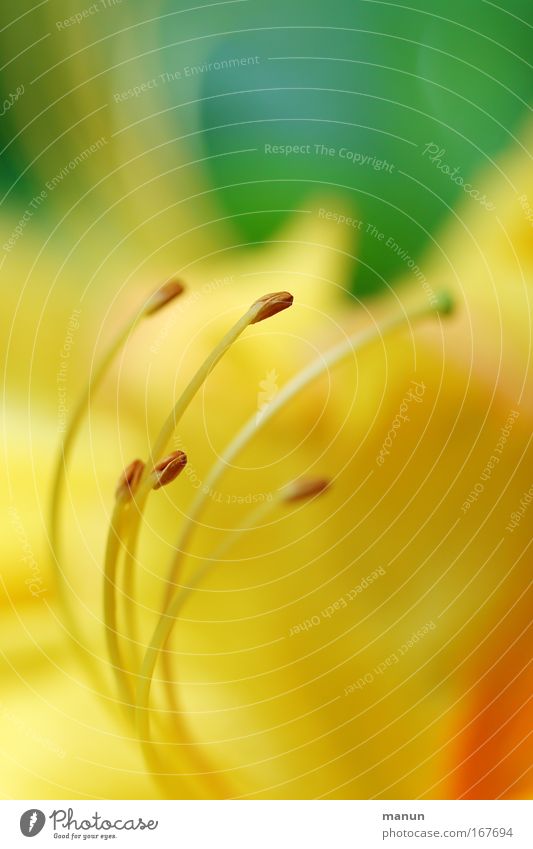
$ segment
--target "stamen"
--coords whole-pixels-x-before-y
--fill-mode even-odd
[[[209,563],[197,572],[188,587],[181,587],[178,592],[180,598],[174,609],[176,616],[193,589],[197,587],[203,578],[213,567],[213,562],[221,558],[237,542],[244,532],[256,527],[259,522],[264,520],[279,504],[288,504],[303,500],[308,500],[324,493],[331,487],[331,481],[326,478],[311,479],[303,478],[279,490],[272,500],[260,505],[249,513],[239,527],[228,533],[209,558]],[[168,607],[169,597],[167,593],[163,609],[164,611]],[[167,656],[164,655],[163,662]]]
[[[402,314],[346,338],[313,361],[289,381],[264,410],[260,419],[254,414],[239,431],[213,465],[182,526],[166,584],[166,597],[160,617],[141,664],[128,668],[123,661],[117,626],[117,568],[120,556],[124,554],[124,595],[126,599],[126,637],[135,654],[137,625],[134,612],[136,547],[143,514],[150,492],[168,484],[180,474],[188,461],[183,451],[175,451],[156,462],[164,453],[175,429],[191,402],[220,359],[248,326],[264,320],[292,306],[293,298],[289,292],[277,292],[258,298],[222,339],[188,383],[151,447],[147,464],[137,459],[127,466],[118,482],[106,546],[104,570],[104,619],[107,648],[121,699],[125,707],[134,707],[138,733],[149,764],[158,765],[156,746],[150,739],[150,694],[154,671],[186,599],[220,557],[248,530],[277,506],[314,498],[327,491],[330,482],[323,478],[295,481],[279,491],[274,499],[251,512],[241,525],[225,537],[204,566],[195,573],[189,586],[174,591],[181,563],[199,518],[207,503],[209,495],[228,466],[270,419],[317,378],[365,345],[405,324],[433,313],[448,315],[454,306],[448,293],[441,293],[433,305]],[[167,283],[150,297],[142,309],[112,344],[94,372],[74,412],[62,443],[54,480],[50,517],[50,541],[59,578],[58,537],[59,510],[69,451],[91,396],[102,380],[114,356],[140,321],[163,307],[183,292],[183,285],[175,279]],[[176,703],[177,693],[171,686],[171,674],[168,668],[170,651],[162,654],[170,706]],[[190,737],[176,706],[175,717],[180,745]],[[190,746],[191,755],[199,761],[203,758],[192,739]],[[217,786],[219,777],[208,772],[203,776]],[[72,613],[65,602],[68,617]],[[72,618],[72,631],[77,627]],[[60,592],[65,588],[59,581]]]
[[[284,501],[289,503],[291,502],[309,499],[325,492],[330,486],[330,480],[323,478],[319,479],[302,479],[291,484],[286,488],[284,496]]]
[[[176,403],[171,413],[164,424],[151,453],[152,457],[160,456],[168,445],[173,433],[183,414],[198,391],[204,383],[215,366],[248,326],[271,316],[291,306],[293,299],[289,293],[282,292],[267,295],[253,303],[247,311],[223,338],[200,367],[189,383]]]
[[[167,579],[167,602],[176,584],[182,560],[188,547],[194,528],[221,476],[236,457],[273,417],[316,379],[366,345],[406,324],[429,317],[434,314],[449,315],[453,310],[454,302],[449,292],[441,291],[431,305],[425,305],[413,310],[410,314],[404,312],[364,330],[355,332],[312,361],[290,380],[264,409],[260,418],[254,413],[221,453],[205,478],[204,485],[195,498],[183,523],[174,547],[175,553]]]
[[[156,464],[146,479],[153,490],[157,490],[169,484],[179,476],[187,464],[187,455],[182,451],[174,451]],[[133,668],[136,664],[136,647],[134,643],[134,636],[136,632],[135,599],[135,585],[133,567],[126,556],[124,572],[124,587],[122,593],[125,603],[125,609],[126,631],[128,635]],[[140,464],[135,470],[135,494],[142,482],[145,465],[140,461],[135,461]],[[115,556],[118,560],[120,552],[120,545],[115,552]],[[122,499],[122,507],[126,506],[126,500]],[[124,546],[124,538],[118,541]],[[122,488],[119,481],[119,487],[118,492]],[[131,467],[127,467],[126,474]],[[123,518],[127,521],[127,515]],[[116,565],[112,569],[116,570]]]
[[[256,301],[256,305],[261,305],[261,309],[256,316],[250,323],[253,324],[264,320],[291,306],[293,302],[293,295],[287,292],[278,292],[266,295]]]
[[[270,513],[281,503],[289,503],[310,499],[326,492],[331,487],[331,481],[326,478],[311,479],[305,478],[287,485],[279,491],[272,501],[260,505],[252,511],[240,526],[229,534],[225,538],[216,550],[210,555],[209,560],[213,561],[225,554],[237,541],[243,532],[253,527]],[[207,565],[197,573],[189,587],[181,588],[181,603],[183,604],[185,599],[200,582],[202,578],[211,567]],[[169,598],[167,594],[164,607],[168,605]]]
[[[383,334],[391,332],[403,324],[421,318],[425,318],[434,313],[448,315],[453,310],[453,299],[446,293],[440,293],[433,305],[416,309],[411,315],[403,313],[376,326],[353,334],[318,357],[291,379],[272,401],[258,422],[255,413],[226,447],[208,474],[201,491],[196,498],[182,527],[169,573],[164,608],[145,655],[138,681],[136,719],[140,740],[149,740],[150,720],[149,706],[151,683],[160,652],[168,640],[180,610],[193,587],[197,585],[209,569],[209,564],[198,572],[191,587],[181,591],[177,590],[170,600],[171,589],[176,586],[180,566],[195,525],[207,502],[208,496],[226,468],[257,433],[274,415],[316,379],[329,369],[341,362],[366,344],[371,342]],[[327,489],[328,481],[297,482],[287,488],[281,497],[289,502],[312,496]],[[169,689],[171,705],[176,695]],[[171,680],[167,668],[166,681]]]
[[[109,656],[112,666],[120,697],[125,707],[131,707],[133,694],[122,658],[118,638],[116,600],[116,588],[117,584],[116,575],[118,556],[122,540],[122,518],[124,514],[124,509],[132,500],[141,478],[144,467],[144,463],[140,460],[134,460],[125,469],[119,478],[115,492],[115,504],[113,510],[107,539],[104,569],[103,601],[106,642]]]
[[[140,480],[144,469],[144,465],[143,461],[136,459],[125,468],[117,483],[115,494],[116,499],[124,502],[131,500]]]
[[[65,624],[71,636],[76,638],[77,643],[81,646],[82,642],[79,638],[79,630],[65,593],[65,585],[60,564],[59,527],[59,517],[69,456],[81,423],[86,412],[90,398],[96,392],[116,355],[139,324],[145,317],[152,314],[182,292],[184,287],[174,282],[165,284],[153,295],[143,307],[126,325],[109,346],[94,370],[74,409],[60,445],[53,478],[48,524],[48,534],[51,552],[52,567],[54,571],[58,594],[65,616]]]
[[[292,305],[292,296],[284,291],[267,295],[255,301],[245,313],[223,338],[199,368],[182,393],[164,424],[150,451],[150,458],[161,456],[165,451],[175,429],[189,405],[216,365],[248,326],[259,320],[263,320]],[[134,571],[137,543],[141,522],[148,497],[153,484],[146,466],[140,482],[136,500],[137,509],[129,521],[126,516],[127,530],[127,538],[125,566],[125,574],[133,594],[134,586]],[[133,615],[133,606],[129,606],[129,612],[132,617],[130,637],[133,652],[135,652],[137,630]]]
[[[107,541],[104,574],[104,618],[108,651],[114,670],[120,695],[125,703],[130,704],[132,694],[125,665],[122,659],[118,638],[116,607],[116,577],[118,560],[121,546],[123,542],[122,538],[125,510],[133,499],[141,481],[145,466],[141,460],[134,460],[124,470],[118,481],[115,493],[116,500]],[[156,464],[149,478],[152,482],[153,489],[157,490],[173,481],[185,467],[187,459],[183,451],[176,451]],[[124,592],[128,606],[133,605],[133,596],[126,574]]]
[[[165,306],[185,291],[185,286],[180,280],[171,280],[166,283],[149,298],[144,307],[144,315],[149,316],[155,313]]]
[[[442,289],[435,297],[435,301],[432,308],[440,315],[445,316],[451,315],[455,310],[455,302],[451,293]]]

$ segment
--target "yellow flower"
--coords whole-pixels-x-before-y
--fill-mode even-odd
[[[529,339],[530,231],[521,209],[502,189],[498,221],[468,210],[441,243],[449,247],[432,262],[431,291],[406,285],[378,303],[357,305],[341,290],[349,257],[342,228],[333,222],[303,220],[254,257],[208,260],[187,274],[188,291],[134,329],[85,411],[87,415],[65,464],[55,547],[69,620],[58,603],[45,535],[47,500],[58,436],[105,346],[144,300],[137,291],[94,319],[62,305],[45,312],[45,330],[17,338],[7,352],[21,364],[7,421],[6,462],[10,518],[3,582],[2,754],[7,796],[41,798],[251,797],[256,798],[394,798],[525,795],[524,715],[527,606],[527,451],[533,415],[526,370]],[[176,400],[229,329],[266,292],[287,291],[294,295],[293,306],[245,328],[179,411],[162,440],[156,435]],[[458,312],[443,320],[442,290],[452,289]],[[35,363],[37,386],[28,407],[23,387],[32,384],[26,363]],[[145,462],[129,468],[113,508],[116,479],[136,457]],[[151,494],[151,486],[180,470],[179,477]],[[175,584],[168,587],[169,563],[178,557]],[[165,609],[177,613],[167,636]],[[174,464],[152,471],[170,451]],[[324,352],[348,349],[342,360]]]

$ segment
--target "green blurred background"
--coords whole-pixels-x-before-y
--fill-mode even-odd
[[[136,0],[98,0],[94,3],[57,0],[35,4],[25,2],[4,8],[1,35],[3,57],[1,137],[2,244],[10,237],[21,216],[30,211],[16,250],[31,236],[44,251],[59,250],[103,261],[111,251],[118,267],[129,268],[149,256],[166,271],[172,255],[180,268],[208,251],[210,242],[244,246],[247,250],[275,236],[293,209],[302,207],[317,213],[317,197],[330,196],[329,210],[353,210],[354,261],[350,286],[359,294],[373,293],[405,272],[408,260],[420,263],[433,234],[465,193],[452,174],[467,180],[483,195],[483,175],[496,168],[494,156],[514,143],[532,91],[532,70],[529,62],[533,16],[532,0],[509,0],[501,6],[481,0],[413,0],[412,5],[376,0],[243,0],[193,5],[187,0],[146,3]],[[284,156],[265,152],[265,145],[301,145],[306,152]],[[437,162],[424,152],[429,144],[440,151]],[[324,145],[332,154],[316,153],[315,145]],[[82,155],[83,168],[68,165]],[[398,252],[385,245],[390,238],[399,246]],[[355,155],[355,163],[341,154],[344,149]],[[103,138],[95,153],[85,151]]]

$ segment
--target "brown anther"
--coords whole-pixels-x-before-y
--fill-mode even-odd
[[[292,484],[291,485],[284,499],[287,503],[311,498],[324,492],[330,487],[330,481],[324,478],[322,479],[303,479]]]
[[[143,311],[145,315],[151,315],[159,310],[175,298],[182,294],[185,290],[184,284],[178,280],[170,280],[157,290],[148,300]]]
[[[251,322],[251,324],[257,323],[274,315],[286,309],[292,305],[293,301],[293,295],[288,292],[283,291],[265,295],[257,300],[251,307],[260,307],[259,311]]]
[[[152,489],[156,490],[166,485],[171,482],[182,472],[186,465],[187,461],[187,457],[182,450],[173,452],[155,465],[152,473],[154,480]]]
[[[136,459],[125,468],[117,482],[115,493],[115,499],[130,500],[133,496],[143,473],[145,464],[141,460]]]

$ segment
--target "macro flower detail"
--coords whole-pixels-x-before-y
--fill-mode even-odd
[[[465,837],[454,818],[458,800],[473,812],[467,835],[527,839],[526,801],[533,793],[531,766],[533,434],[533,122],[531,118],[533,2],[526,0],[404,4],[377,0],[339,0],[335,3],[166,0],[153,8],[140,0],[90,0],[75,12],[71,1],[35,2],[18,9],[4,2],[0,165],[2,406],[2,552],[0,576],[0,792],[12,823],[14,835],[110,839],[132,830],[202,846],[271,843],[292,832],[309,849],[361,812],[360,842],[429,834],[436,806],[441,828]],[[270,801],[267,824],[254,822],[256,807],[223,802]],[[338,800],[346,821],[331,824],[321,800]],[[214,801],[227,818],[196,816]],[[468,800],[488,800],[482,823]],[[313,811],[302,821],[298,799]]]
[[[277,315],[293,305],[293,294],[278,291],[258,298],[203,360],[182,391],[149,450],[148,461],[137,459],[127,465],[118,480],[105,552],[103,606],[107,651],[121,708],[138,737],[147,766],[164,795],[172,796],[179,788],[173,773],[182,760],[189,761],[217,797],[232,795],[233,786],[212,767],[208,756],[181,718],[182,704],[178,685],[173,681],[174,669],[169,644],[184,607],[192,595],[225,558],[237,541],[251,535],[256,527],[284,508],[312,502],[329,491],[332,481],[326,477],[305,477],[283,483],[273,497],[248,512],[232,530],[228,530],[203,564],[194,572],[186,586],[180,584],[188,547],[207,502],[207,493],[217,484],[227,467],[283,407],[298,403],[298,396],[328,371],[374,341],[416,321],[451,313],[451,297],[444,291],[431,302],[388,316],[369,328],[356,331],[317,356],[290,379],[263,410],[261,421],[254,415],[242,425],[207,475],[206,482],[182,521],[168,569],[158,622],[146,644],[144,616],[138,613],[136,574],[139,570],[138,552],[142,523],[150,491],[168,487],[186,469],[187,457],[183,450],[175,450],[155,461],[166,449],[193,400],[218,363],[247,328]],[[94,392],[132,331],[144,316],[150,316],[183,293],[183,284],[171,282],[157,291],[107,350],[76,409],[62,442],[52,494],[51,527],[55,563],[59,565],[58,513],[61,489],[65,479],[67,450],[72,446],[89,393]],[[159,661],[164,675],[161,693],[153,704],[154,677]],[[187,756],[172,753],[173,748],[187,745]],[[76,617],[66,604],[67,622],[72,625]],[[154,737],[156,727],[166,735],[161,740]],[[58,569],[58,582],[63,581]]]
[[[66,288],[43,314],[42,329],[29,336],[24,327],[40,325],[42,306],[25,304],[11,336],[10,358],[24,379],[37,374],[30,407],[15,392],[6,422],[7,514],[10,518],[3,575],[3,641],[2,748],[12,796],[35,798],[514,798],[527,796],[527,626],[530,619],[527,498],[531,486],[528,449],[533,411],[525,365],[529,348],[527,291],[515,258],[530,246],[530,226],[504,187],[489,189],[505,216],[505,234],[475,208],[465,217],[475,250],[459,225],[441,237],[447,253],[427,257],[428,291],[407,279],[385,298],[363,302],[343,289],[349,257],[342,227],[331,221],[294,220],[275,245],[236,261],[235,255],[173,274],[174,261],[160,275],[188,282],[185,290],[147,316],[146,280],[118,291],[110,308],[108,287],[102,287],[89,306],[76,303]],[[267,290],[293,293],[292,307],[252,326],[250,309]],[[153,492],[153,467],[179,450],[188,458],[177,478]],[[68,331],[66,419],[58,420],[57,359]],[[278,388],[258,416],[258,385],[274,369]],[[387,440],[399,414],[401,426],[390,448]],[[418,385],[420,402],[401,406]],[[467,500],[480,480],[484,489],[474,501]],[[59,495],[53,509],[45,502],[50,490]],[[516,184],[526,171],[516,162]],[[507,282],[495,295],[494,279]]]
[[[115,491],[115,496],[116,500],[124,501],[131,500],[142,476],[145,465],[143,461],[136,459],[127,466],[119,477]]]

